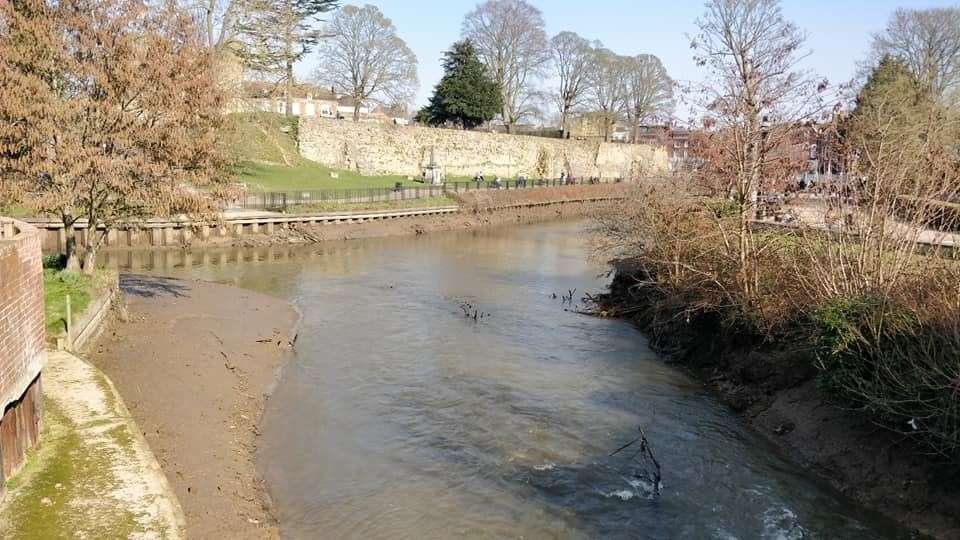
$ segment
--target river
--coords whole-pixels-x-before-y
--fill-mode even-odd
[[[608,280],[604,267],[591,261],[583,223],[562,222],[543,225],[251,251],[230,250],[122,256],[121,265],[177,276],[220,281],[275,294],[293,301],[303,314],[294,357],[284,371],[266,408],[258,465],[272,493],[284,538],[439,538],[460,537],[567,538],[897,538],[897,529],[885,520],[856,507],[788,461],[696,381],[652,353],[641,333],[627,323],[576,314],[561,297],[574,289],[574,305],[584,293],[600,291]],[[663,470],[662,493],[655,497],[626,452],[611,457],[609,453],[634,438],[642,425]]]

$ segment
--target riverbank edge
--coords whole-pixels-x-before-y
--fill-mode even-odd
[[[129,294],[124,292],[122,284],[125,277],[187,284],[191,287],[217,288],[217,298],[226,303],[232,300],[243,304],[254,311],[259,311],[263,306],[262,302],[236,300],[246,296],[258,296],[280,305],[294,314],[292,322],[282,331],[274,336],[282,350],[276,363],[270,367],[268,376],[257,387],[235,388],[237,392],[248,398],[247,407],[257,412],[249,421],[243,412],[236,412],[231,419],[239,429],[224,425],[221,434],[236,437],[239,433],[241,438],[234,449],[246,456],[240,461],[246,465],[243,474],[253,480],[234,495],[253,502],[259,514],[255,516],[243,514],[243,530],[234,529],[226,531],[232,538],[280,538],[280,533],[275,504],[259,469],[256,465],[266,404],[282,378],[284,371],[294,356],[293,351],[303,314],[293,303],[277,297],[236,286],[200,280],[187,280],[157,276],[141,276],[128,273],[120,273],[121,289],[116,302],[119,306],[105,321],[103,331],[89,345],[91,349],[98,348],[102,339],[124,339],[124,324],[137,315],[128,306]],[[184,481],[179,472],[168,467],[167,458],[170,452],[166,452],[161,460],[157,460],[160,472],[170,484]],[[180,509],[185,536],[192,536],[191,531],[195,525],[183,510],[183,494],[177,496],[175,488],[170,490]],[[232,357],[223,364],[235,374],[243,371],[240,361]],[[203,491],[195,485],[185,491],[196,497],[213,493],[212,489]],[[213,348],[197,345],[194,350],[198,356],[208,353],[219,358]],[[105,355],[102,350],[92,354],[91,365],[102,363]],[[204,313],[192,313],[203,317],[216,317],[216,309],[209,309]],[[147,338],[160,336],[161,331],[146,331]],[[123,399],[119,386],[112,384],[118,399]],[[163,302],[160,294],[144,301]],[[184,366],[178,376],[191,376]],[[156,453],[144,436],[144,445]],[[236,513],[240,516],[242,508],[236,507]],[[219,497],[220,486],[216,485],[216,492]],[[141,404],[135,406],[140,415]],[[148,430],[142,435],[153,436]],[[230,366],[230,360],[237,363]],[[179,399],[172,395],[169,399]]]
[[[597,315],[628,320],[649,338],[650,347],[700,380],[743,419],[791,459],[852,500],[895,521],[924,537],[960,539],[960,467],[936,462],[911,441],[870,423],[865,416],[834,403],[817,385],[813,351],[808,345],[787,343],[760,345],[723,327],[721,321],[680,319],[658,311],[662,307],[636,287],[640,273],[627,261],[613,261],[614,277],[607,292],[595,298]]]
[[[280,363],[274,368],[271,380],[265,386],[261,393],[263,400],[259,407],[260,413],[254,422],[254,437],[252,443],[251,458],[257,496],[261,502],[263,510],[269,518],[272,528],[271,532],[275,538],[280,538],[280,523],[277,513],[277,505],[274,500],[272,491],[266,481],[258,465],[260,457],[260,442],[263,436],[263,424],[266,411],[266,404],[274,393],[284,377],[286,371],[295,355],[295,345],[305,316],[296,303],[275,297],[280,301],[286,302],[295,314],[295,320],[286,334],[286,340],[289,346]],[[238,286],[225,285],[240,291],[246,290]]]
[[[205,244],[197,247],[211,247],[228,245],[234,247],[257,247],[281,245],[306,245],[334,241],[401,236],[411,236],[439,232],[477,230],[489,227],[513,225],[526,225],[566,219],[573,219],[593,216],[621,198],[617,198],[540,202],[527,204],[465,210],[457,213],[437,216],[413,216],[373,222],[293,226],[288,229],[276,229],[273,233]]]

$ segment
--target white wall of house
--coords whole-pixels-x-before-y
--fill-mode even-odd
[[[355,108],[354,106],[349,106],[337,105],[337,114],[342,117],[347,118],[352,118]],[[369,107],[361,106],[359,110],[361,115],[369,114],[370,110]]]
[[[319,116],[329,118],[335,118],[339,107],[336,102],[331,100],[323,100],[298,98],[293,100],[291,109],[293,115],[309,117]],[[283,98],[248,98],[240,100],[240,104],[235,107],[237,111],[256,111],[273,112],[285,115],[286,103]],[[361,114],[367,114],[367,109],[361,107]],[[352,108],[350,108],[350,115],[352,115]]]

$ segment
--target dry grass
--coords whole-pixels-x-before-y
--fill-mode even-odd
[[[738,210],[721,199],[705,197],[683,179],[637,189],[615,211],[598,218],[599,252],[606,258],[628,258],[635,264],[639,278],[634,288],[656,314],[649,318],[664,327],[700,320],[717,320],[733,335],[755,342],[784,343],[812,349],[825,388],[846,404],[865,411],[874,421],[899,432],[917,437],[932,451],[952,459],[960,458],[960,262],[955,251],[920,247],[914,234],[907,234],[892,202],[854,213],[846,227],[785,230],[749,226],[745,243],[741,242]],[[749,246],[749,257],[741,257],[743,245]]]

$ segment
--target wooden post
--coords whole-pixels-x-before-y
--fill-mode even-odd
[[[72,317],[71,298],[68,293],[65,297],[65,312],[67,339],[67,348],[71,349],[73,345],[73,335],[72,337],[73,330]]]

